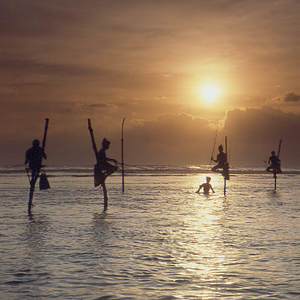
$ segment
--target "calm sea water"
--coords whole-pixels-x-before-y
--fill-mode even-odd
[[[279,176],[277,190],[273,191],[274,181],[272,175],[253,169],[232,169],[233,175],[227,186],[227,196],[223,197],[223,180],[221,175],[204,173],[205,168],[189,170],[172,167],[138,168],[126,176],[125,194],[121,193],[121,178],[118,173],[107,180],[109,203],[108,211],[103,212],[103,192],[93,186],[92,172],[84,167],[49,168],[51,189],[46,191],[35,191],[33,217],[27,217],[28,180],[23,171],[13,167],[1,167],[0,172],[0,199],[1,203],[0,224],[0,299],[7,299],[166,299],[300,299],[300,225],[299,220],[300,170],[291,170]],[[205,175],[211,175],[216,194],[207,196],[195,193],[200,183],[205,182]]]

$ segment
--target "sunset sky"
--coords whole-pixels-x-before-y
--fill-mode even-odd
[[[279,140],[283,138],[282,153],[283,166],[300,166],[300,21],[300,0],[213,0],[209,1],[173,0],[43,0],[1,0],[0,5],[0,77],[0,116],[1,134],[0,164],[23,164],[24,154],[36,137],[42,140],[45,117],[50,119],[46,151],[48,155],[48,165],[63,164],[94,164],[94,159],[86,119],[91,118],[97,143],[99,149],[104,136],[112,142],[108,155],[120,160],[121,123],[125,116],[125,160],[131,164],[157,164],[196,165],[209,163],[217,127],[219,128],[217,145],[224,141],[224,135],[228,136],[231,165],[249,165],[262,166],[272,150],[277,150]]]

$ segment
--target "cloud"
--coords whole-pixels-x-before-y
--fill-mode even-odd
[[[298,154],[300,150],[298,127],[300,129],[300,116],[293,113],[285,113],[280,110],[265,106],[261,108],[236,109],[228,111],[225,118],[223,131],[224,135],[228,135],[232,148],[232,160],[237,164],[248,165],[258,165],[264,160],[271,150],[277,150],[277,146],[280,139],[283,139],[283,143],[282,158],[286,165],[300,165],[300,159]]]
[[[11,37],[24,35],[29,36],[33,36],[44,37],[45,35],[49,36],[56,34],[65,30],[67,25],[70,29],[72,24],[77,24],[81,21],[82,22],[85,18],[84,14],[82,13],[85,6],[80,5],[80,1],[73,0],[72,4],[69,0],[58,3],[54,3],[58,1],[52,1],[52,5],[45,2],[28,1],[4,0],[0,4],[0,24],[2,25],[0,31],[2,36],[6,35]],[[75,1],[78,11],[76,13],[75,5]]]
[[[208,164],[215,138],[216,130],[207,120],[183,114],[165,114],[150,120],[141,120],[126,118],[124,135],[125,145],[125,162],[132,164],[158,164],[193,165]],[[285,113],[280,110],[265,106],[261,108],[253,108],[229,110],[224,119],[224,127],[220,127],[215,146],[224,142],[224,136],[228,136],[228,147],[230,154],[231,166],[246,165],[265,167],[263,161],[267,158],[272,150],[277,150],[279,140],[283,139],[281,156],[283,163],[283,167],[300,165],[299,153],[300,149],[299,137],[297,129],[300,128],[300,117],[292,113]],[[77,109],[81,111],[85,108],[80,103],[69,109],[74,111],[50,117],[49,136],[47,150],[50,164],[90,164],[95,163],[87,127],[87,117],[73,112]],[[4,141],[0,150],[0,163],[15,163],[23,158],[24,152],[34,138],[42,137],[44,120],[41,111],[40,114],[31,117],[23,113],[15,114],[1,118],[1,126],[6,130],[1,132],[0,139]],[[120,160],[120,132],[122,119],[114,119],[104,114],[88,114],[92,120],[96,140],[99,146],[103,137],[107,137],[112,143],[107,155]]]
[[[98,69],[85,66],[81,66],[78,64],[64,64],[52,63],[40,62],[35,60],[25,59],[1,59],[0,63],[2,67],[2,71],[9,72],[14,72],[23,73],[24,70],[30,74],[32,73],[51,76],[52,75],[70,76],[71,77],[80,76],[84,77],[89,76],[101,76],[105,77],[105,71]]]
[[[132,162],[150,164],[150,163],[163,164],[171,163],[179,165],[182,164],[193,164],[201,162],[208,163],[209,159],[213,136],[212,134],[213,130],[206,119],[196,118],[186,114],[166,114],[155,118],[157,119],[141,121],[135,124],[132,124],[126,132],[127,153],[128,159]]]
[[[300,114],[300,105],[299,107],[300,100],[300,96],[298,93],[294,92],[289,92],[282,95],[273,98],[266,101],[266,105],[281,109],[283,111],[288,112],[292,112]]]
[[[300,102],[300,95],[293,92],[292,92],[285,94],[282,99],[282,101],[287,102]]]
[[[195,117],[185,114],[167,114],[159,116],[155,119],[142,121],[130,125],[126,124],[126,155],[131,163],[189,164],[208,164],[212,149],[216,130],[207,120]],[[230,152],[231,163],[234,165],[251,165],[264,167],[263,161],[267,158],[272,150],[277,150],[279,140],[283,138],[282,155],[283,165],[286,166],[300,165],[300,159],[298,154],[300,150],[299,138],[297,128],[300,128],[300,116],[292,113],[285,113],[280,110],[265,106],[261,108],[233,109],[228,111],[224,119],[224,126],[219,128],[216,145],[220,144],[224,142],[224,137],[228,136],[228,148]]]
[[[99,103],[95,104],[90,104],[89,107],[92,108],[104,108],[108,107],[108,105],[104,103]]]

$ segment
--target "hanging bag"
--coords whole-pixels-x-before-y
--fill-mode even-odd
[[[40,176],[40,180],[39,185],[40,190],[44,190],[49,189],[51,188],[47,177],[45,171],[43,171]]]

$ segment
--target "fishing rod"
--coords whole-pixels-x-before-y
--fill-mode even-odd
[[[212,152],[211,156],[210,163],[212,162],[215,148],[217,136],[218,134],[218,126],[216,132],[216,133],[213,146]]]
[[[281,138],[279,144],[278,148],[278,152],[276,153],[278,153],[277,156],[279,159],[281,148],[282,140]]]

